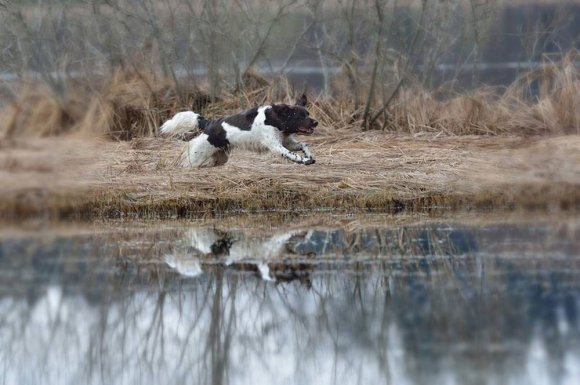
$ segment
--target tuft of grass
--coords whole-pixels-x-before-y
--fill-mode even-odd
[[[580,73],[578,69],[578,53],[572,52],[564,57],[561,62],[548,62],[541,68],[524,73],[512,84],[504,90],[484,86],[465,93],[444,98],[438,97],[436,92],[431,92],[419,87],[411,86],[402,89],[386,111],[385,117],[377,120],[375,127],[390,131],[407,133],[434,132],[452,135],[555,135],[580,133],[580,109],[574,106],[580,105]]]
[[[129,140],[139,137],[156,136],[159,126],[172,115],[182,109],[199,109],[209,103],[209,98],[207,94],[192,86],[182,86],[177,90],[168,79],[161,79],[151,74],[144,74],[136,70],[132,72],[126,71],[117,71],[103,92],[93,95],[87,113],[79,123],[77,130],[90,133],[95,131],[116,140]]]
[[[82,98],[75,95],[63,98],[51,92],[48,88],[37,85],[25,85],[13,103],[2,111],[4,126],[0,132],[3,137],[41,137],[61,135],[72,131],[75,126],[84,116],[85,103]]]
[[[84,82],[76,80],[69,82],[65,95],[57,95],[45,87],[34,84],[23,85],[19,97],[0,113],[7,123],[0,130],[0,136],[5,138],[16,137],[38,137],[55,136],[72,133],[78,133],[96,136],[104,136],[114,140],[129,140],[139,137],[155,136],[161,123],[176,112],[186,109],[201,109],[210,102],[209,95],[193,86],[183,85],[178,88],[168,79],[161,79],[153,74],[140,72],[137,68],[132,70],[118,70],[98,88],[91,86],[95,79],[88,79]]]

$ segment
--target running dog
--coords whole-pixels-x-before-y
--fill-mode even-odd
[[[310,117],[306,108],[307,100],[306,96],[302,95],[295,105],[279,104],[266,105],[250,109],[235,115],[228,116],[217,120],[209,120],[192,111],[180,112],[161,126],[160,130],[162,135],[178,136],[187,141],[188,145],[183,157],[183,166],[188,167],[208,167],[224,165],[228,160],[228,156],[233,148],[242,148],[260,152],[265,150],[280,155],[297,163],[307,165],[314,164],[315,160],[307,145],[297,140],[295,134],[311,135],[318,122]],[[195,136],[198,131],[202,131],[200,135]],[[302,151],[303,155],[297,154]]]

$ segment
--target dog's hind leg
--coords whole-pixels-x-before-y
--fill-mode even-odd
[[[228,154],[225,150],[221,149],[213,154],[212,158],[214,162],[213,166],[220,166],[224,164],[228,161]]]
[[[183,166],[188,167],[210,167],[215,165],[215,160],[213,156],[216,152],[221,150],[208,142],[206,134],[202,134],[188,142],[187,147],[183,155]]]

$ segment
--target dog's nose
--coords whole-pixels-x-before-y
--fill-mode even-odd
[[[316,127],[318,124],[318,122],[314,120],[312,120],[312,127]]]

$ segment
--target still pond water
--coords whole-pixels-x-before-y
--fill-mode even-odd
[[[0,240],[0,384],[500,384],[580,384],[580,218],[491,219],[459,219],[403,221],[377,216],[368,219],[336,217],[334,222],[321,224],[312,220],[256,225],[242,221],[117,223],[4,232]]]

